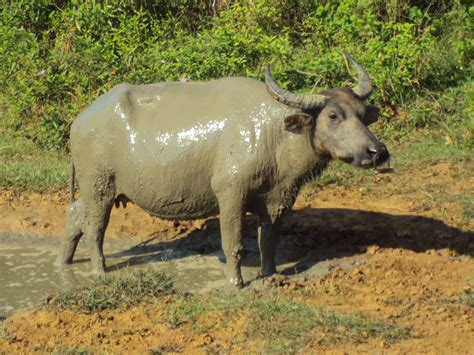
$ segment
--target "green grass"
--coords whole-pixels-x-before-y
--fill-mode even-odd
[[[173,291],[173,286],[170,278],[151,267],[132,271],[127,269],[112,273],[99,277],[92,282],[84,285],[76,289],[68,290],[61,293],[55,299],[54,306],[61,309],[72,308],[85,313],[134,305],[144,302],[150,301],[164,295],[169,294]]]
[[[317,334],[325,334],[321,341],[326,344],[342,342],[362,343],[373,337],[382,338],[389,344],[399,341],[409,336],[409,330],[405,327],[378,320],[374,320],[360,313],[348,314],[339,314],[323,306],[316,307],[300,302],[296,302],[282,296],[274,295],[260,296],[250,292],[243,293],[236,295],[221,295],[214,298],[213,303],[229,317],[236,317],[239,313],[246,312],[249,316],[245,334],[263,340],[264,351],[283,353],[296,352],[313,341]]]
[[[339,342],[362,343],[374,337],[383,339],[389,344],[408,337],[410,332],[407,328],[394,324],[372,319],[360,313],[350,314],[339,314],[323,306],[317,307],[300,302],[295,302],[279,294],[256,293],[251,290],[245,290],[229,293],[224,292],[202,295],[181,294],[173,290],[171,279],[150,267],[134,271],[124,270],[107,275],[76,289],[61,293],[49,307],[61,309],[71,309],[86,313],[132,305],[156,303],[163,295],[171,295],[165,302],[165,322],[171,328],[179,328],[184,326],[196,334],[208,332],[213,329],[223,327],[242,317],[246,320],[241,335],[236,335],[234,342],[244,345],[249,341],[256,341],[262,344],[262,351],[277,352],[295,352],[311,343],[318,334],[324,334],[323,342],[327,344]],[[213,312],[214,322],[208,324],[204,321],[209,312]]]
[[[460,215],[459,226],[467,225],[471,221],[474,219],[474,187],[471,186],[470,191],[464,191],[460,193],[446,192],[446,191],[443,185],[440,189],[433,193],[432,202],[428,202],[429,208],[430,208],[435,204],[439,205],[447,202],[454,203],[459,202],[461,209]],[[444,217],[449,216],[449,211],[442,211],[439,213],[444,213],[444,216],[439,214],[435,216],[441,219]]]
[[[73,347],[75,348],[64,348],[57,351],[53,354],[60,355],[86,355],[93,354],[94,352],[90,350],[81,348],[77,348]]]
[[[189,295],[185,295],[178,293],[173,296],[172,301],[166,309],[167,315],[167,324],[172,328],[177,328],[182,325],[186,323],[190,323],[196,325],[198,320],[200,316],[204,315],[209,312],[212,308],[209,304],[200,302],[200,300],[193,296]],[[195,329],[198,331],[202,331],[205,329]]]
[[[471,308],[474,308],[474,287],[468,287],[470,288],[466,288],[460,296],[460,301],[465,304]]]
[[[19,137],[11,137],[7,132],[0,130],[0,188],[9,189],[19,189],[29,191],[49,192],[58,190],[66,186],[68,180],[70,175],[70,164],[68,155],[66,153],[47,150],[40,148],[29,140]]]
[[[209,326],[204,327],[199,320],[211,311],[220,311],[222,324],[232,323],[244,315],[247,322],[243,331],[243,336],[234,338],[235,343],[245,343],[250,340],[260,340],[263,344],[262,351],[285,353],[297,351],[314,340],[316,333],[324,333],[326,337],[321,341],[327,344],[338,342],[345,342],[362,343],[373,337],[382,338],[389,344],[399,341],[409,336],[409,330],[405,327],[378,320],[374,320],[360,313],[350,314],[339,314],[330,310],[323,306],[317,307],[311,306],[301,302],[296,302],[282,296],[263,294],[256,294],[251,291],[245,291],[229,294],[223,293],[209,295],[205,297],[187,296],[178,295],[172,302],[167,304],[168,322],[169,326],[176,328],[184,324],[191,324],[194,333],[209,332]]]

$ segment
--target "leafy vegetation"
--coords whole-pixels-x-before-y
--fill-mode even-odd
[[[231,75],[243,75],[262,79],[264,63],[274,63],[276,78],[290,89],[302,91],[349,84],[341,50],[345,47],[366,65],[378,87],[374,100],[386,108],[382,125],[383,131],[393,135],[415,128],[441,125],[452,131],[453,141],[472,142],[472,122],[466,112],[460,113],[454,122],[443,122],[443,113],[463,98],[456,94],[456,87],[465,85],[461,92],[472,96],[473,21],[474,7],[458,0],[419,1],[341,0],[316,1],[272,0],[224,0],[210,1],[178,0],[140,1],[124,0],[106,1],[22,0],[9,2],[0,8],[0,109],[3,113],[3,127],[48,148],[66,149],[70,123],[92,100],[119,82],[146,83],[187,78],[191,80],[204,80]],[[439,99],[445,89],[454,102]]]

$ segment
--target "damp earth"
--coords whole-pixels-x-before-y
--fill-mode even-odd
[[[173,278],[176,290],[188,293],[204,293],[227,287],[224,271],[225,258],[221,246],[217,219],[212,219],[205,222],[205,230],[197,229],[190,233],[185,233],[186,227],[177,228],[175,237],[166,241],[160,240],[158,234],[142,241],[137,237],[118,237],[107,239],[104,245],[106,256],[108,273],[116,273],[125,268],[133,269],[145,265],[152,265]],[[7,316],[19,310],[41,305],[51,295],[59,291],[66,290],[91,281],[95,277],[91,272],[89,262],[88,247],[85,241],[79,244],[74,264],[63,268],[57,268],[54,264],[57,253],[59,236],[35,236],[28,234],[2,233],[0,237],[0,282],[3,286],[0,291],[0,315]],[[332,266],[331,260],[318,260],[316,256],[311,256],[306,247],[286,244],[285,252],[278,253],[277,262],[283,275],[324,275]],[[244,239],[245,258],[242,263],[244,280],[250,285],[258,288],[262,282],[259,278],[259,251],[255,234]],[[351,265],[355,262],[346,261],[338,264]],[[359,263],[364,259],[357,258]]]
[[[256,292],[278,292],[295,301],[318,307],[323,306],[340,314],[361,313],[388,323],[395,322],[411,330],[407,339],[390,344],[378,338],[327,344],[320,340],[324,334],[315,333],[301,350],[334,353],[343,351],[417,353],[471,353],[474,336],[473,308],[474,282],[474,222],[464,207],[473,194],[474,180],[468,166],[454,166],[450,163],[441,162],[407,174],[375,175],[365,184],[355,187],[331,185],[322,190],[306,189],[300,194],[293,212],[286,218],[277,255],[278,275],[265,279],[258,279],[259,259],[256,236],[257,221],[250,215],[246,219],[244,246],[247,253],[243,263],[243,276],[249,290]],[[56,351],[66,345],[70,349],[87,349],[100,352],[147,351],[154,348],[200,353],[213,350],[259,350],[254,340],[248,339],[248,318],[226,322],[211,313],[198,331],[188,324],[175,328],[166,323],[164,310],[158,305],[142,305],[128,309],[105,311],[87,315],[72,311],[52,312],[35,306],[43,304],[45,297],[57,290],[88,281],[90,268],[85,240],[80,242],[76,261],[60,273],[52,266],[64,224],[67,196],[65,192],[44,194],[3,191],[0,195],[0,272],[0,315],[8,317],[4,324],[10,337],[0,337],[0,350],[8,352]],[[104,249],[109,273],[120,273],[125,267],[138,268],[152,264],[171,276],[179,290],[204,295],[221,290],[225,282],[217,218],[191,221],[169,222],[151,217],[132,204],[125,208],[113,209]],[[236,343],[236,339],[247,339],[245,347]],[[444,194],[443,186],[449,186],[449,196]]]

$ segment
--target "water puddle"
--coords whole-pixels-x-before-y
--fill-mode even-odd
[[[36,306],[56,291],[73,287],[92,279],[87,247],[84,241],[80,241],[76,254],[74,264],[60,270],[53,265],[59,244],[59,237],[43,237],[23,235],[0,235],[0,316],[6,316],[20,309]],[[204,293],[214,289],[222,287],[226,284],[223,265],[224,256],[220,250],[208,250],[206,254],[202,254],[190,249],[175,249],[164,246],[158,241],[143,243],[133,239],[106,238],[104,248],[108,272],[117,272],[126,267],[133,268],[151,264],[174,278],[176,289],[196,293]],[[244,278],[248,280],[256,277],[258,273],[257,260],[251,263],[256,265],[243,268]],[[257,257],[250,254],[250,259]]]
[[[90,277],[90,267],[88,263],[84,262],[86,253],[83,247],[78,248],[78,258],[80,262],[60,272],[53,264],[56,254],[59,239],[24,235],[4,235],[0,235],[0,315],[7,315],[18,309],[35,306],[51,294],[60,289],[69,288],[84,282]]]
[[[5,234],[0,234],[0,317],[6,316],[20,309],[39,305],[49,296],[58,291],[74,287],[91,280],[89,255],[85,241],[81,240],[77,250],[74,263],[60,270],[53,265],[59,245],[60,238]],[[144,242],[130,238],[106,238],[104,246],[108,273],[119,272],[125,268],[134,268],[152,264],[173,278],[176,289],[192,293],[204,293],[227,286],[224,271],[224,256],[220,247],[219,234],[210,232],[203,236],[181,238],[164,241],[154,237]],[[285,275],[300,275],[309,274],[320,277],[329,272],[332,260],[324,260],[312,254],[312,250],[283,248],[277,258],[278,270]],[[252,281],[258,278],[260,260],[256,238],[244,238],[245,257],[242,262],[242,270],[244,281]]]

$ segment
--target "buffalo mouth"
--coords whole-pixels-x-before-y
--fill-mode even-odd
[[[370,168],[374,169],[376,173],[389,173],[393,171],[391,164],[390,156],[388,153],[383,155],[374,155],[370,157],[366,157],[362,159],[358,159],[355,157],[348,157],[341,158],[339,159],[354,166],[366,169],[370,169]],[[387,164],[384,166],[382,165]]]
[[[390,156],[391,155],[387,154],[383,156],[373,156],[372,159],[367,159],[362,162],[361,167],[368,168],[373,168],[376,173],[388,173],[393,172],[393,167],[392,169]]]
[[[391,166],[391,162],[390,155],[389,155],[382,161],[373,163],[373,167],[376,173],[382,174],[386,173],[390,173],[393,172],[393,167]],[[386,165],[384,166],[380,166],[384,164],[386,163]]]

